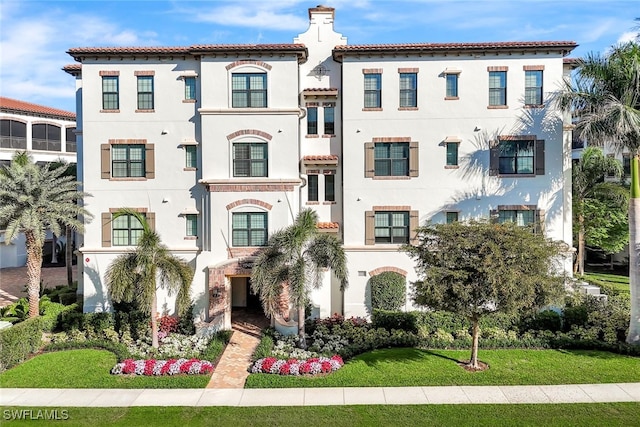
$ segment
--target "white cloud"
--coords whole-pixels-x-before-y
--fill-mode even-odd
[[[220,25],[231,26],[247,27],[259,29],[284,30],[299,30],[306,27],[308,22],[306,19],[291,13],[281,13],[276,10],[255,8],[248,8],[245,6],[225,6],[221,7],[216,7],[206,12],[201,11],[192,19],[198,22],[207,22]]]
[[[633,41],[635,41],[638,37],[638,32],[630,31],[626,32],[625,32],[618,38],[617,43],[620,44],[627,43]]]

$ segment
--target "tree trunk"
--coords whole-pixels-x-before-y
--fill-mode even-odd
[[[306,349],[305,328],[305,308],[303,304],[298,307],[298,332],[299,342],[298,344],[301,349]]]
[[[53,234],[52,239],[52,251],[51,262],[52,264],[56,264],[58,263],[57,254],[57,238],[55,234]]]
[[[42,249],[42,244],[37,239],[32,231],[25,231],[27,258],[27,284],[29,307],[29,317],[37,317],[39,314],[39,301],[41,274],[42,258],[43,260]]]
[[[629,211],[629,228],[630,232],[629,245],[629,270],[631,307],[629,332],[627,338],[627,343],[640,346],[640,269],[639,265],[640,237],[640,197],[639,156],[637,153],[631,160],[631,187]]]
[[[67,276],[67,284],[70,288],[73,283],[72,260],[73,253],[72,236],[72,232],[71,228],[67,226],[65,229],[66,244],[65,249],[65,261]]]
[[[471,357],[468,366],[469,366],[475,369],[479,368],[477,355],[478,351],[479,331],[479,323],[478,318],[472,318],[472,344]]]
[[[578,273],[580,276],[584,276],[584,269],[585,247],[585,238],[584,217],[582,213],[578,217],[579,224],[578,241],[578,251],[577,255]]]
[[[151,317],[151,322],[152,344],[152,348],[159,348],[158,332],[157,317],[157,296],[155,291],[152,298]]]

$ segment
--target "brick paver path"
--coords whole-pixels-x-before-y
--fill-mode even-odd
[[[246,380],[249,374],[249,368],[251,364],[251,357],[260,340],[262,328],[267,326],[267,320],[262,316],[241,315],[236,318],[232,319],[232,326],[233,334],[206,388],[243,388]]]
[[[0,269],[0,308],[8,305],[27,295],[26,291],[27,277],[26,267],[13,267],[11,268],[4,268]],[[41,270],[41,279],[45,287],[54,288],[55,286],[67,284],[67,275],[65,265],[58,267],[43,267]],[[77,281],[77,265],[72,265],[73,276],[73,280]]]

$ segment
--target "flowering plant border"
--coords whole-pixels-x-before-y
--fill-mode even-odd
[[[214,368],[213,364],[209,361],[196,359],[186,359],[183,358],[179,359],[157,360],[153,359],[140,360],[127,359],[115,365],[110,374],[117,375],[122,375],[131,374],[149,376],[156,376],[169,375],[186,374],[190,375],[209,374],[213,372]]]
[[[313,375],[323,373],[329,373],[334,372],[341,368],[344,364],[343,360],[340,355],[335,355],[330,358],[324,357],[309,358],[305,360],[291,359],[286,360],[273,357],[269,357],[256,360],[250,369],[250,373],[260,373],[284,375]]]

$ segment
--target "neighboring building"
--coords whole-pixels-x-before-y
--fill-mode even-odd
[[[112,259],[135,244],[140,227],[127,216],[112,222],[112,214],[123,206],[144,212],[174,254],[184,257],[196,269],[191,293],[201,320],[229,328],[231,309],[259,303],[248,290],[253,258],[273,232],[290,224],[299,209],[310,206],[319,213],[321,230],[341,237],[348,257],[349,287],[343,295],[336,280],[327,275],[324,286],[312,294],[317,315],[367,316],[369,312],[369,278],[386,270],[404,274],[408,284],[417,279],[413,262],[398,248],[413,239],[415,227],[428,221],[441,222],[491,216],[531,226],[571,246],[571,122],[549,102],[570,70],[562,60],[577,44],[569,42],[464,43],[350,46],[333,28],[334,8],[318,6],[309,10],[310,28],[289,44],[247,45],[195,45],[187,47],[75,48],[68,50],[78,63],[64,68],[77,79],[81,171],[84,190],[94,195],[85,204],[97,219],[87,225],[82,247],[85,311],[110,310],[103,274]],[[172,312],[173,299],[162,293],[158,307]],[[571,272],[571,256],[559,268]]]
[[[9,164],[14,154],[23,151],[27,151],[38,164],[62,161],[76,164],[76,117],[75,113],[4,97],[0,97],[0,166]],[[1,268],[22,266],[26,264],[26,252],[24,235],[20,234],[14,241],[6,245],[4,239],[4,231],[0,231],[0,264]],[[48,240],[52,239],[49,233]]]

